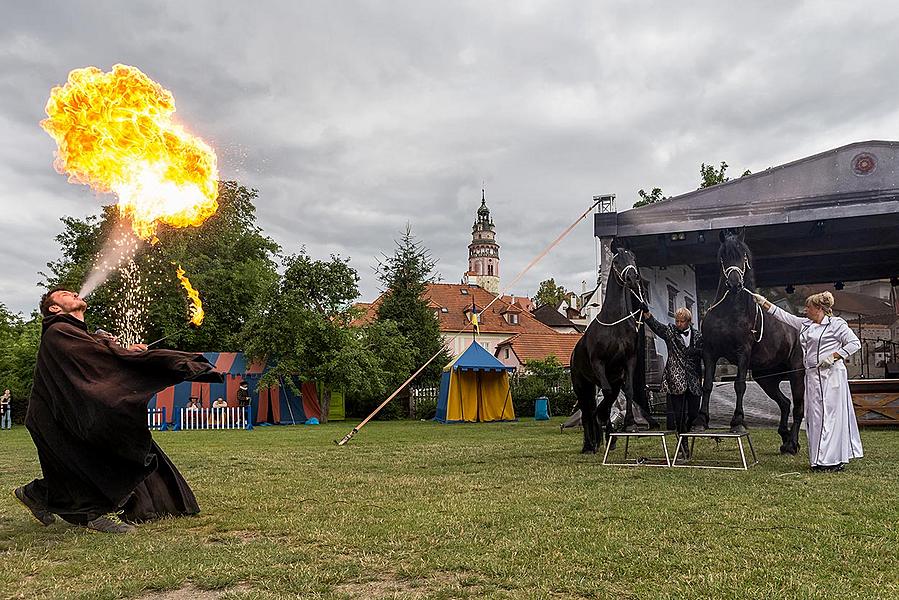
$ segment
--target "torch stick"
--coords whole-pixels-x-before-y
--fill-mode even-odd
[[[589,214],[591,210],[599,204],[600,200],[598,199],[587,209],[528,264],[499,295],[493,298],[481,312],[482,315],[495,302],[504,295],[509,288],[514,285],[534,266],[541,260],[573,230],[575,226]],[[430,358],[398,388],[366,417],[360,424],[355,427],[339,441],[333,440],[336,445],[343,446],[353,437],[396,396],[420,374],[423,370],[441,354],[443,347]],[[450,342],[452,343],[467,330],[467,328],[456,333]]]
[[[191,323],[188,323],[186,326],[179,329],[174,332],[152,342],[147,345],[147,349],[177,334],[182,332],[190,327]]]

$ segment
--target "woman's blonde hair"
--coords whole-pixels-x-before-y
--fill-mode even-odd
[[[683,318],[688,322],[692,323],[692,314],[690,310],[685,307],[680,307],[675,313],[675,318]]]
[[[820,292],[820,293],[813,294],[808,297],[806,301],[806,306],[813,305],[823,310],[826,315],[831,316],[833,315],[834,297],[829,291]]]

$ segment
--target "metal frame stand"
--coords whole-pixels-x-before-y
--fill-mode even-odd
[[[753,446],[749,432],[735,433],[728,431],[712,431],[708,430],[703,432],[688,432],[679,434],[672,467],[738,470],[747,470],[759,462]],[[688,460],[693,461],[695,443],[697,438],[712,438],[718,441],[722,439],[736,439],[740,455],[740,460],[726,461],[718,461],[718,464],[678,464],[679,453],[684,442],[689,437],[690,456]],[[743,444],[743,437],[747,441],[751,454],[752,462],[748,464]],[[743,466],[729,466],[733,464]]]
[[[673,466],[670,454],[668,450],[667,439],[667,435],[676,435],[675,431],[640,431],[636,432],[613,432],[608,435],[602,465],[607,466],[638,466],[669,467]],[[663,459],[649,459],[655,462],[647,462],[647,459],[638,458],[628,460],[629,441],[632,437],[636,438],[647,437],[652,437],[659,438],[664,455],[664,463],[660,462]],[[612,440],[616,438],[624,438],[625,446],[622,462],[608,462]]]

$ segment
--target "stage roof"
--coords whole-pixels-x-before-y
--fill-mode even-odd
[[[640,265],[663,266],[686,264],[696,265],[698,285],[704,289],[715,288],[718,278],[717,254],[720,230],[745,227],[746,240],[752,251],[757,285],[766,286],[875,279],[899,275],[899,141],[869,141],[854,143],[704,189],[673,197],[662,202],[619,213],[595,214],[594,230],[597,237],[615,237],[629,241]]]

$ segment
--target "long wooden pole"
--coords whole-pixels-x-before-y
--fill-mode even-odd
[[[589,214],[591,210],[599,204],[601,200],[597,199],[573,222],[558,236],[549,244],[502,290],[500,294],[493,298],[479,314],[484,314],[489,307],[500,298],[513,286],[534,266],[541,260],[573,230],[575,226]],[[340,440],[334,440],[335,445],[344,446],[373,418],[393,399],[407,386],[432,362],[444,351],[442,347],[386,399],[377,407],[358,425],[354,428]],[[467,328],[456,333],[449,343],[454,343],[459,336],[466,332]]]

